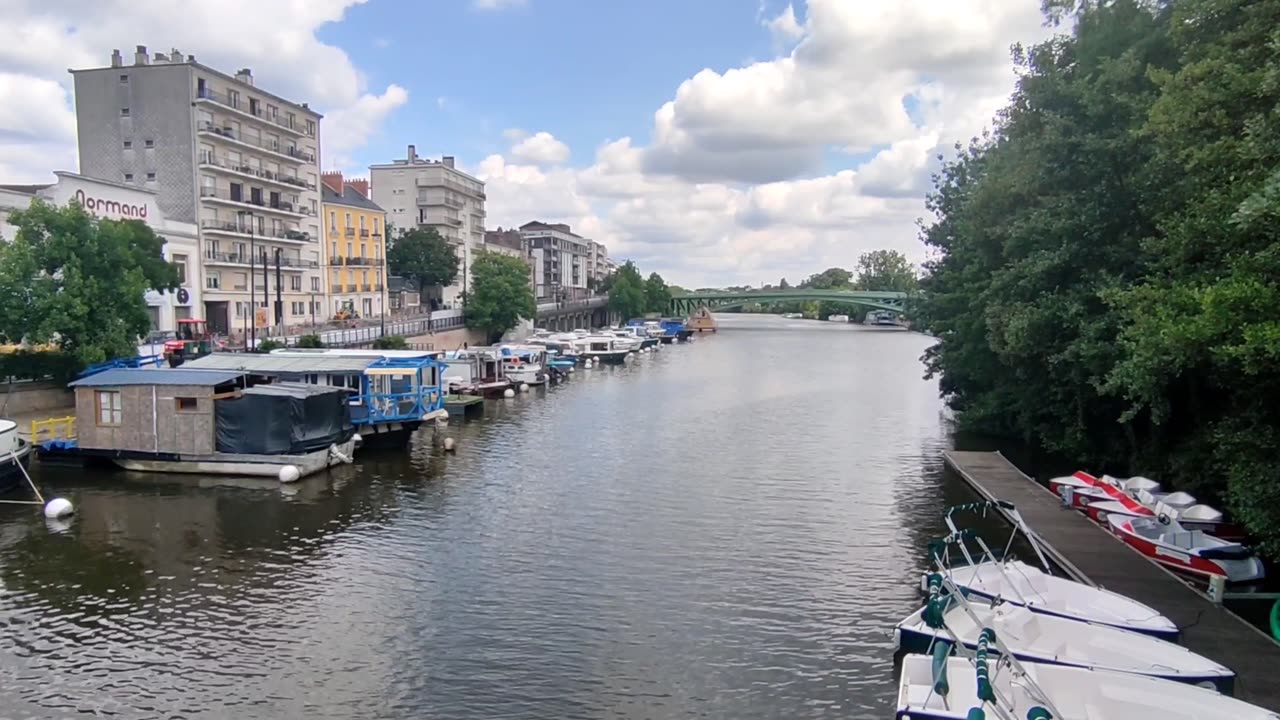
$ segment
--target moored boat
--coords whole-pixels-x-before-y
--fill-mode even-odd
[[[506,377],[503,359],[499,351],[491,348],[471,348],[445,353],[440,360],[447,366],[444,372],[444,382],[451,392],[463,394],[477,395],[488,398],[501,398],[512,385],[511,381]]]
[[[597,362],[612,364],[623,364],[631,352],[631,344],[622,339],[609,335],[593,335],[582,338],[575,342],[575,348],[579,356]]]
[[[1021,663],[1017,666],[999,664],[992,660],[979,661],[941,655],[937,658],[926,655],[909,655],[903,658],[895,718],[902,720],[963,720],[974,717],[969,709],[999,703],[999,712],[991,716],[1014,718],[1052,718],[1056,720],[1280,720],[1280,715],[1204,688],[1145,676],[1043,663]]]
[[[550,377],[547,367],[548,355],[545,347],[529,345],[505,345],[500,348],[503,359],[505,376],[510,380],[513,385],[525,384],[531,386],[545,385]]]
[[[0,493],[5,493],[24,483],[25,479],[25,468],[29,467],[32,450],[30,443],[18,436],[18,424],[12,420],[0,419]]]
[[[1159,518],[1111,516],[1107,519],[1113,531],[1127,544],[1145,556],[1169,568],[1201,577],[1221,576],[1228,582],[1242,583],[1259,581],[1266,576],[1262,562],[1253,551],[1240,543],[1227,541],[1200,530],[1189,530],[1174,519],[1164,524]]]

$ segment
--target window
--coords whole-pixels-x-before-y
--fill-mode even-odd
[[[126,74],[121,74],[119,77],[119,82],[122,83],[128,83],[130,77]]]
[[[146,139],[145,141],[144,139],[144,147],[147,148],[153,148],[154,146],[154,140],[150,139]]]
[[[301,302],[291,302],[291,311],[292,315],[296,316],[300,316],[305,314],[305,303]]]
[[[124,181],[127,182],[132,182],[133,180],[133,174],[131,173],[125,173],[124,176]]]
[[[373,231],[376,236],[380,233],[380,218],[374,218],[373,223]]]
[[[198,411],[198,399],[193,397],[176,397],[175,400],[176,410],[179,412],[189,412]]]
[[[366,216],[362,214],[359,218],[359,226],[361,230],[366,230]]]
[[[127,117],[130,115],[130,111],[128,107],[124,107],[120,109],[120,113],[121,117]]]
[[[319,292],[321,288],[320,287],[320,277],[311,277],[311,292]]]
[[[106,390],[100,390],[96,392],[97,425],[114,426],[122,425],[123,420],[123,411],[121,395],[120,391]]]
[[[123,148],[126,149],[131,149],[132,147],[132,141],[126,140],[127,141],[123,141]]]
[[[220,277],[215,274],[206,275],[206,288],[211,289],[220,289]]]
[[[178,273],[179,284],[185,284],[187,281],[186,269],[188,256],[184,255],[174,254],[171,261]]]
[[[291,282],[291,290],[296,291],[302,291],[302,277],[294,275],[290,278]],[[314,277],[313,280],[317,280]]]
[[[345,223],[344,228],[352,228],[352,218],[351,213],[347,212],[349,213],[345,213]]]
[[[147,172],[146,177],[147,181],[155,181],[156,179],[156,173],[154,172]]]
[[[329,223],[331,232],[336,233],[337,229],[336,220],[336,211],[330,211],[329,216]]]

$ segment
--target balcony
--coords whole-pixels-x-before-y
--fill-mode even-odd
[[[201,220],[200,225],[202,232],[232,235],[238,237],[301,243],[310,242],[309,234],[295,229],[271,230],[264,228],[254,228],[247,223],[230,221],[208,220]]]
[[[373,284],[365,283],[361,285],[361,290],[364,292],[371,292],[373,289]]]
[[[345,237],[351,238],[355,236],[355,227],[345,227],[343,233]]]
[[[315,163],[315,154],[308,153],[295,147],[282,146],[278,143],[272,143],[245,137],[230,128],[219,127],[215,124],[206,121],[198,124],[198,131],[204,134],[219,137],[246,146],[259,149],[290,161],[301,163]]]
[[[197,101],[209,101],[244,116],[258,120],[271,127],[284,129],[301,137],[314,137],[314,133],[308,133],[305,126],[297,127],[286,118],[268,116],[263,110],[259,109],[255,112],[251,109],[247,100],[234,100],[227,95],[206,88],[197,92]]]
[[[248,253],[221,253],[205,250],[204,257],[208,264],[220,264],[237,265],[262,267],[262,259],[261,254],[252,264]],[[314,268],[318,266],[317,262],[282,255],[279,259],[280,268],[295,269]],[[272,254],[268,254],[268,267],[274,268],[276,263],[275,258]]]
[[[234,206],[243,207],[251,210],[262,209],[296,217],[297,218],[314,216],[310,208],[284,200],[256,199],[251,194],[247,195],[243,193],[236,197],[228,191],[207,187],[200,187],[200,196],[203,200],[228,203]]]
[[[332,284],[330,292],[333,293],[342,293],[346,292],[344,285],[340,284]]]
[[[260,180],[281,185],[289,189],[297,191],[316,191],[316,185],[295,176],[289,176],[246,165],[236,165],[226,158],[221,158],[212,153],[202,152],[199,159],[200,167],[212,167],[234,176]]]
[[[373,258],[361,257],[349,257],[345,259],[345,264],[353,266],[374,266],[380,263]]]
[[[359,231],[359,236],[362,238],[368,238],[370,234],[368,229],[362,228]]]

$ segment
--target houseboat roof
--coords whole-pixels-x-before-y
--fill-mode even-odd
[[[69,387],[164,386],[215,386],[244,377],[245,372],[239,370],[179,368],[113,368],[69,383]]]
[[[305,356],[243,353],[213,353],[184,364],[194,369],[236,370],[258,374],[321,373],[360,373],[378,361],[379,357],[349,357],[330,355],[309,355]]]

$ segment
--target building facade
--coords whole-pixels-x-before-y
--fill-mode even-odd
[[[260,329],[304,326],[321,312],[324,298],[319,194],[319,113],[258,88],[248,67],[228,76],[176,51],[149,56],[144,46],[138,46],[130,64],[115,50],[108,67],[73,70],[80,164],[83,175],[153,191],[166,218],[199,225],[203,292],[202,314],[214,331],[232,333],[247,330],[251,317]]]
[[[341,172],[322,173],[322,217],[326,234],[325,270],[328,302],[327,315],[331,317],[374,317],[389,312],[386,283],[386,248],[384,234],[387,213],[368,197],[368,182],[363,180],[345,180]]]
[[[484,248],[486,187],[482,181],[456,168],[455,157],[445,156],[438,161],[417,157],[415,146],[409,145],[405,159],[371,166],[372,200],[387,211],[387,220],[398,232],[413,228],[433,228],[453,246],[459,259],[459,273],[457,282],[442,290],[440,301],[444,307],[460,306],[462,297],[470,285],[470,266],[475,254]]]
[[[7,223],[8,213],[15,209],[22,209],[38,198],[55,205],[64,206],[75,200],[92,215],[102,219],[142,221],[166,240],[163,250],[165,258],[174,264],[179,272],[180,288],[173,292],[149,291],[145,297],[153,331],[174,331],[178,319],[200,318],[203,301],[200,248],[197,229],[193,223],[175,221],[167,218],[160,206],[156,192],[130,185],[91,178],[65,171],[56,171],[57,183],[42,185],[0,185],[0,239],[13,240],[17,231]]]
[[[518,229],[513,228],[504,230],[501,226],[496,230],[485,231],[485,237],[484,250],[520,258],[528,268],[530,287],[536,290],[536,280],[534,264],[529,255],[528,245]]]
[[[588,280],[590,276],[592,241],[575,234],[567,224],[533,221],[520,226],[519,231],[526,245],[533,265],[535,294],[539,301],[580,299],[590,295]]]
[[[589,241],[588,276],[588,284],[592,288],[598,287],[608,275],[612,273],[614,269],[613,261],[609,258],[607,245],[593,241]]]

